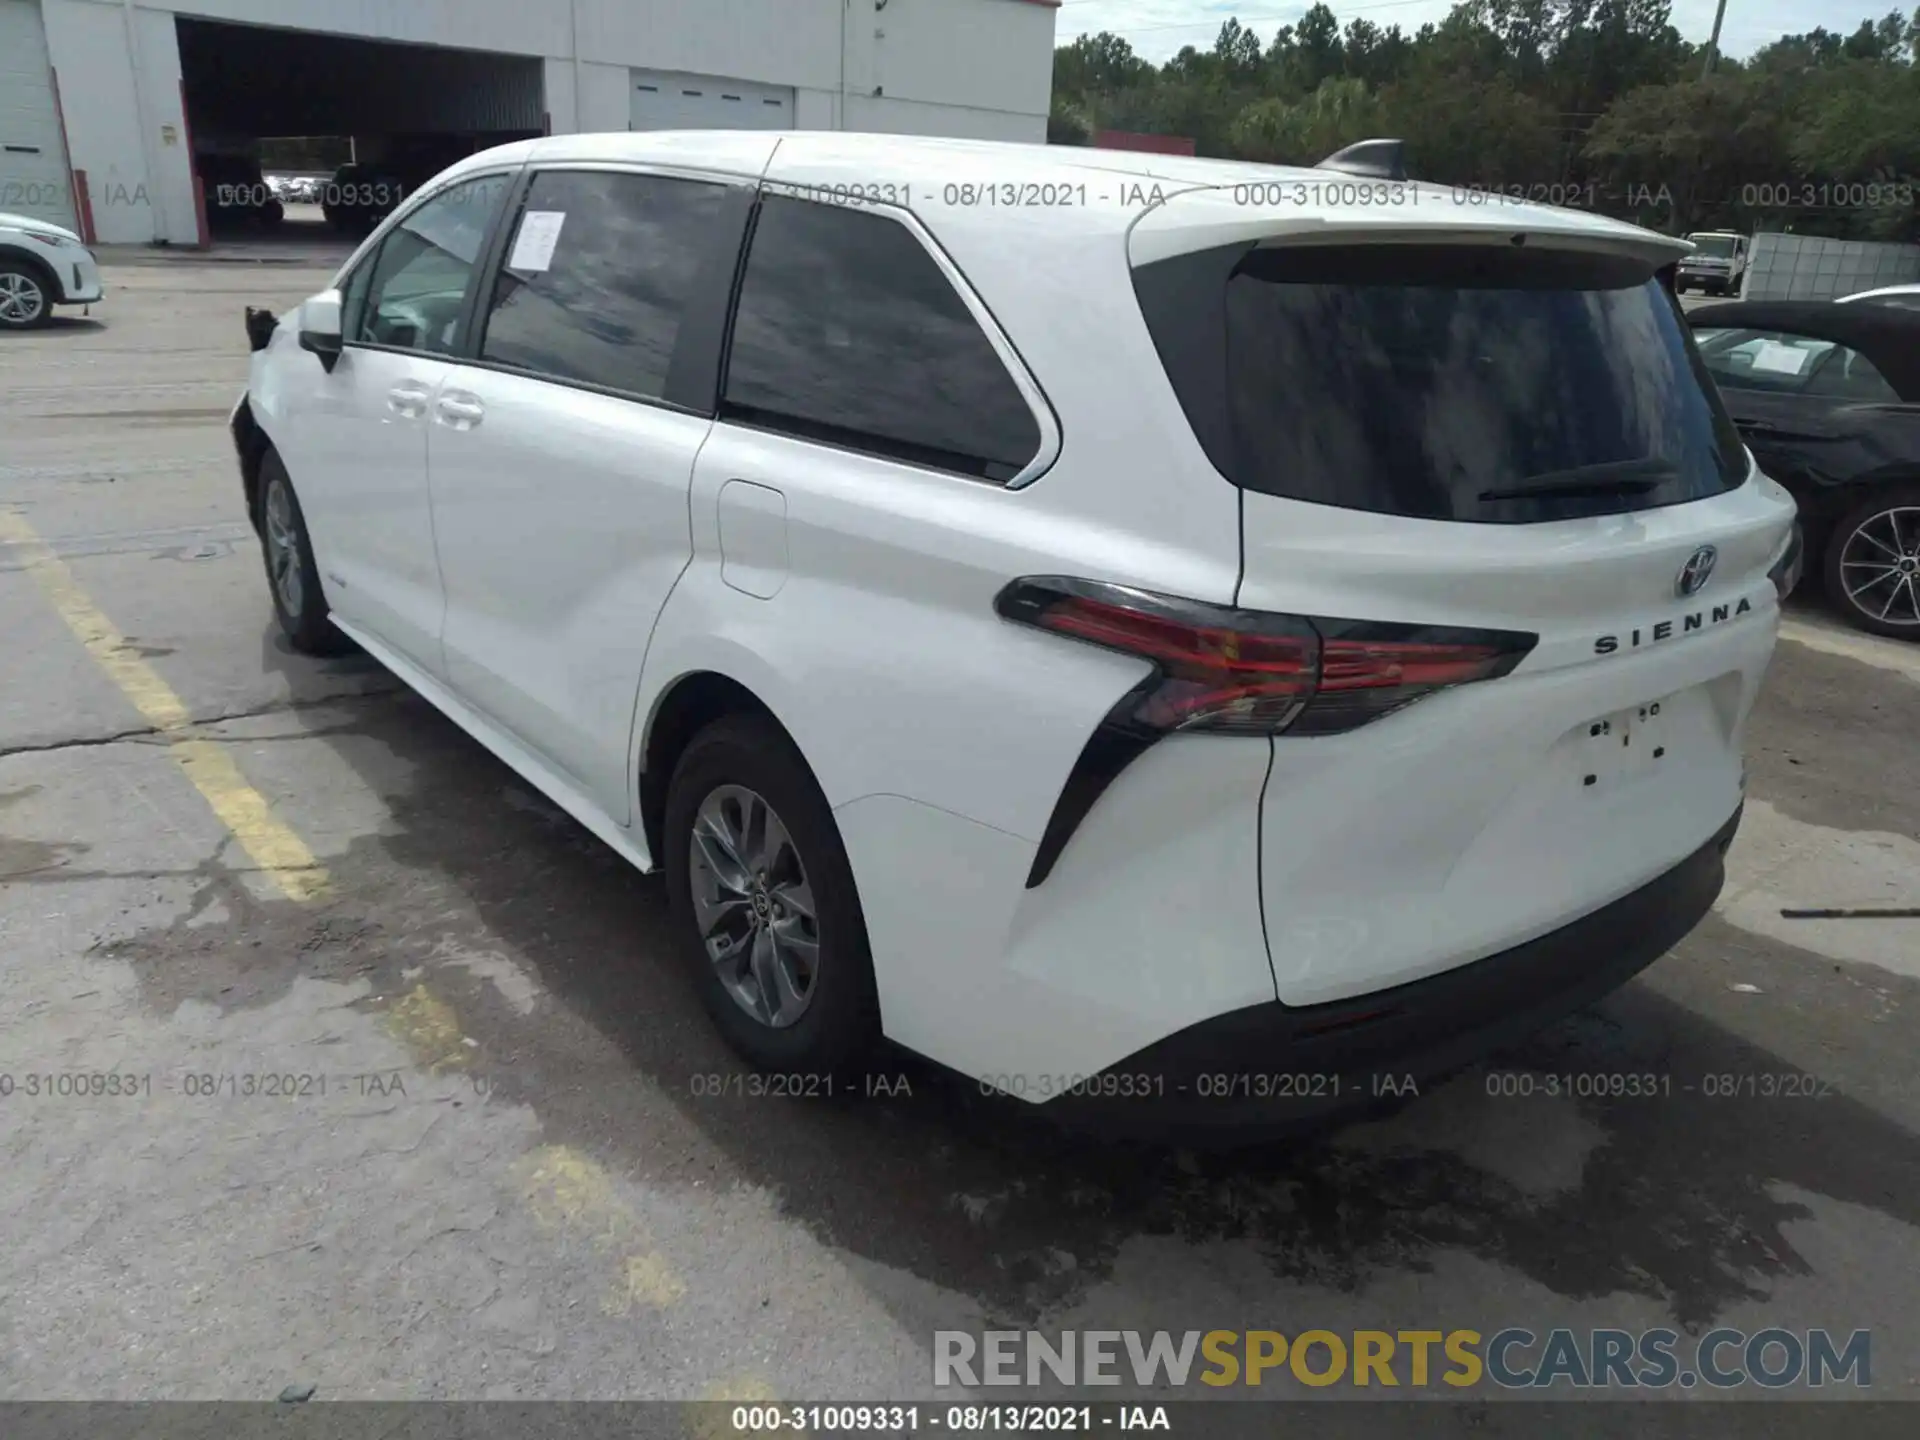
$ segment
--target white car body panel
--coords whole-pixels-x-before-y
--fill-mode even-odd
[[[497,370],[454,365],[433,405],[427,448],[434,528],[445,598],[443,645],[446,682],[547,758],[619,825],[630,822],[631,760],[636,690],[654,618],[691,557],[687,495],[695,458],[712,425],[703,418]],[[449,416],[448,406],[462,402],[483,411],[477,422]]]
[[[1774,642],[1778,612],[1768,574],[1792,519],[1791,501],[1762,477],[1714,499],[1575,522],[1496,526],[1415,521],[1241,492],[1200,451],[1141,314],[1132,267],[1230,240],[1497,243],[1524,229],[1533,243],[1670,261],[1686,247],[1614,221],[1535,205],[1462,210],[1434,191],[1432,213],[1249,207],[1231,189],[1245,179],[1326,183],[1327,174],[1143,155],[842,134],[658,133],[530,140],[463,161],[426,191],[504,164],[601,163],[746,178],[798,192],[890,185],[1024,386],[1044,435],[1033,471],[1010,487],[437,357],[349,348],[331,376],[282,328],[254,361],[248,406],[295,478],[336,620],[383,662],[640,869],[653,865],[638,804],[654,721],[689,677],[720,674],[751,692],[790,733],[831,806],[861,895],[887,1035],[972,1077],[1093,1074],[1192,1024],[1255,1005],[1341,1000],[1448,970],[1548,933],[1629,893],[1700,848],[1740,805],[1742,731]],[[1145,661],[1007,623],[994,598],[1015,576],[1073,575],[1253,610],[1537,631],[1540,643],[1512,676],[1434,695],[1350,733],[1307,739],[1175,734],[1140,755],[1101,795],[1043,885],[1027,881],[1065,778],[1116,699],[1150,671]],[[1590,761],[1583,726],[1659,701],[1674,763],[1659,771]],[[1027,183],[1073,187],[1077,203],[990,208],[949,187]],[[1721,568],[1702,596],[1674,599],[1674,573],[1701,544],[1718,546]],[[1729,606],[1727,620],[1684,633],[1675,618],[1701,604]],[[424,392],[418,415],[392,411],[389,392],[409,384]],[[1648,633],[1649,640],[1598,656],[1597,636]],[[342,277],[406,215],[403,209],[363,246]],[[1578,773],[1592,763],[1607,774],[1585,794]]]
[[[334,623],[372,656],[617,853],[645,873],[654,866],[642,836],[609,819],[601,808],[536,753],[447,688],[441,681],[383,643],[377,636],[336,615]]]
[[[1920,308],[1920,283],[1906,283],[1875,288],[1835,298],[1835,303],[1898,303],[1910,308]]]
[[[53,298],[55,304],[91,304],[102,300],[104,292],[97,259],[78,234],[57,224],[14,213],[0,211],[0,254],[10,249],[41,262],[53,276],[59,288]],[[52,245],[43,243],[47,238],[59,243]]]
[[[429,674],[444,675],[441,645],[446,603],[439,572],[427,473],[428,415],[436,393],[455,365],[431,354],[348,347],[331,375],[299,348],[290,327],[282,325],[269,349],[255,356],[255,372],[271,377],[254,392],[266,401],[255,410],[295,481],[324,586],[336,614]],[[302,476],[326,475],[326,484],[300,483]]]

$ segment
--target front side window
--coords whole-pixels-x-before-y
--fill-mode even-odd
[[[466,296],[493,220],[513,179],[507,175],[488,175],[455,185],[411,212],[385,237],[375,255],[350,279],[345,293],[349,342],[453,355],[461,344],[460,323]]]
[[[881,214],[769,195],[762,202],[739,299],[724,395],[724,417],[813,440],[986,480],[1007,482],[1039,453],[1043,437],[1034,413],[979,323],[929,252],[904,224]]]
[[[632,173],[593,171],[548,171],[535,176],[501,263],[481,341],[480,359],[544,375],[652,398],[664,395],[682,319],[699,275],[715,245],[725,239],[721,222],[727,190],[720,184]]]

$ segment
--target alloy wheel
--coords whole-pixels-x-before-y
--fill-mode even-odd
[[[300,616],[304,594],[302,570],[291,496],[284,482],[276,480],[269,485],[264,513],[267,561],[270,578],[283,610],[290,616]]]
[[[696,810],[690,842],[689,878],[695,918],[706,954],[726,992],[744,1012],[762,1025],[781,1030],[799,1022],[812,1002],[818,979],[820,935],[814,898],[805,865],[784,823],[760,793],[731,783],[714,788]]]
[[[1863,615],[1887,625],[1920,628],[1920,507],[1894,506],[1866,517],[1845,540],[1839,562],[1839,572],[1846,602]]]
[[[46,306],[46,297],[41,287],[33,277],[18,271],[0,272],[0,322],[21,326],[33,324],[41,318]]]

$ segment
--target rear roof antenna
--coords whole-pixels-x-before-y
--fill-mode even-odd
[[[1343,148],[1319,162],[1315,168],[1340,172],[1373,179],[1404,181],[1408,179],[1404,162],[1404,143],[1401,139],[1375,138],[1360,141]]]

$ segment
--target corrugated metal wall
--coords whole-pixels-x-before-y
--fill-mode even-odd
[[[1920,246],[1854,241],[1763,231],[1754,236],[1748,275],[1742,297],[1749,300],[1830,299],[1885,285],[1920,281]]]
[[[182,72],[196,134],[293,135],[540,131],[544,115],[544,68],[539,58],[200,21],[182,17],[177,21]]]

